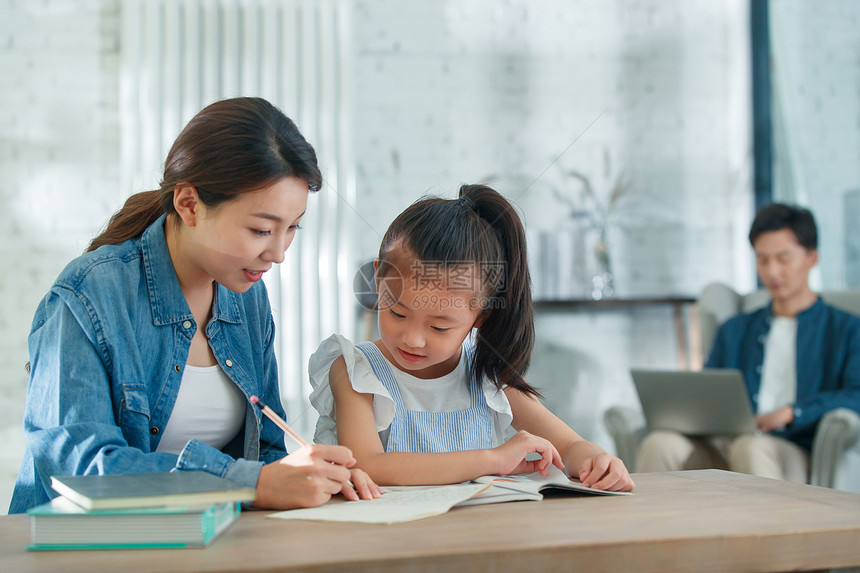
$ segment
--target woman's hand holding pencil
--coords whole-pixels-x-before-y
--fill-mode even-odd
[[[356,462],[350,450],[342,446],[310,445],[270,408],[261,402],[255,395],[250,400],[280,428],[300,444],[301,448],[277,461],[263,466],[257,484],[257,499],[254,506],[269,509],[287,509],[301,507],[313,507],[326,502],[334,495],[341,492],[348,500],[371,499],[381,496],[382,492],[364,471],[353,467]]]

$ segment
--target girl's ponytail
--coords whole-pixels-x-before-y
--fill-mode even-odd
[[[491,294],[484,312],[485,318],[477,330],[474,370],[478,376],[485,374],[495,381],[497,387],[510,386],[528,394],[539,396],[539,392],[525,381],[524,375],[528,368],[534,344],[534,317],[524,228],[513,206],[496,191],[484,185],[463,185],[460,190],[460,198],[470,204],[481,218],[487,222],[501,248],[502,256],[501,265],[490,265],[483,269],[484,282],[495,286],[495,294]]]

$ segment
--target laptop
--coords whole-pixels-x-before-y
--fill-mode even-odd
[[[632,369],[631,374],[650,430],[669,430],[692,436],[711,435],[733,435],[756,432],[754,416],[742,374],[738,369],[707,369],[700,371],[677,371]]]

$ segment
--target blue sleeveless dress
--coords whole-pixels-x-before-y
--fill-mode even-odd
[[[468,409],[446,412],[425,412],[406,409],[390,365],[376,345],[370,341],[355,345],[367,358],[376,377],[382,382],[395,403],[395,414],[390,426],[386,448],[388,452],[434,453],[493,448],[493,439],[489,408],[480,385],[471,374],[471,363],[475,348],[465,345],[463,351],[466,355],[471,404]]]

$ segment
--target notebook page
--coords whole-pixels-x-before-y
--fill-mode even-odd
[[[344,502],[334,501],[315,508],[308,508],[289,510],[269,515],[270,518],[372,523],[383,523],[387,524],[413,520],[443,514],[456,504],[469,498],[488,488],[488,484],[467,483],[454,485],[432,486],[400,487],[386,491],[382,497],[375,499]]]

